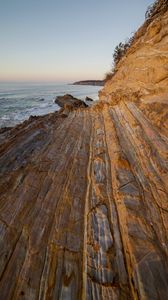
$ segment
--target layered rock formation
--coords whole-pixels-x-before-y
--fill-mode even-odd
[[[41,117],[33,118],[14,128],[0,130],[0,296],[0,300],[21,299],[31,300],[42,299],[65,299],[154,300],[167,300],[168,290],[168,127],[167,119],[168,109],[168,97],[165,74],[167,59],[166,42],[168,37],[167,12],[162,17],[158,16],[149,26],[139,45],[135,45],[121,62],[118,71],[112,80],[106,84],[101,94],[101,101],[90,108],[81,108],[71,111],[66,119],[62,113],[54,113]],[[147,38],[154,23],[160,24],[160,31],[152,35],[153,47]],[[147,66],[150,60],[152,67],[159,72],[157,82],[151,70],[142,73]],[[134,75],[126,71],[128,62],[128,68]]]
[[[163,14],[159,14],[148,26],[148,21],[139,29],[135,35],[135,40],[131,48],[127,52],[127,53],[119,63],[117,66],[117,71],[115,75],[112,79],[106,83],[104,89],[100,93],[100,98],[104,100],[113,101],[113,93],[117,93],[120,91],[125,94],[134,92],[138,92],[140,96],[143,96],[143,99],[148,99],[159,94],[168,94],[168,10]]]

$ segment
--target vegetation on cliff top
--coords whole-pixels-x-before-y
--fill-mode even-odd
[[[153,21],[151,20],[158,15],[158,14],[163,13],[167,10],[168,6],[168,0],[156,0],[152,5],[148,6],[147,10],[145,14],[146,21],[147,20]]]
[[[113,55],[113,62],[111,71],[106,73],[104,78],[105,82],[106,82],[112,78],[115,74],[117,71],[117,66],[120,61],[125,55],[126,54],[128,49],[132,46],[133,42],[137,39],[137,31],[136,33],[124,42],[121,42],[115,47]],[[143,26],[146,28],[146,26],[148,26],[154,18],[163,13],[168,9],[168,0],[156,0],[152,5],[148,6],[147,10],[145,14],[145,22]]]

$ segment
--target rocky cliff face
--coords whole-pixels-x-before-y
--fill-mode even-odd
[[[167,59],[166,42],[168,37],[167,26],[167,13],[151,24],[145,33],[129,52],[121,62],[117,73],[111,82],[107,83],[101,94],[101,102],[89,108],[78,109],[70,112],[66,118],[61,114],[51,114],[43,117],[33,118],[14,128],[0,131],[0,296],[1,300],[71,299],[148,300],[167,300],[168,290],[168,126],[167,119],[168,109],[166,67]]]
[[[135,40],[132,46],[127,53],[119,63],[117,67],[117,71],[114,77],[106,83],[104,89],[100,93],[100,99],[111,101],[113,101],[113,93],[120,93],[120,91],[126,95],[133,92],[138,92],[141,99],[148,99],[159,94],[168,93],[168,10],[163,14],[159,14],[149,25],[146,23],[139,29],[135,36]]]

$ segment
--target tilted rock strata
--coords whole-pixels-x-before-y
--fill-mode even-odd
[[[0,184],[0,228],[1,232],[0,253],[0,300],[17,299],[141,299],[167,299],[168,289],[168,255],[167,251],[168,225],[168,187],[167,164],[168,137],[158,129],[159,115],[162,119],[162,112],[158,110],[156,123],[145,115],[139,103],[121,101],[118,105],[113,106],[105,104],[101,107],[95,106],[89,109],[74,110],[66,119],[54,113],[44,117],[34,118],[15,128],[1,133]],[[168,110],[167,105],[164,109]]]
[[[168,290],[168,103],[167,76],[167,12],[154,20],[129,50],[126,57],[120,62],[118,71],[111,81],[106,84],[101,94],[101,100],[89,108],[71,109],[65,106],[62,111],[41,117],[33,117],[14,128],[0,129],[0,300],[72,299],[125,300],[167,300]]]

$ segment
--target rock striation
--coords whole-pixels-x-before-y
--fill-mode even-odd
[[[168,117],[168,94],[165,75],[156,83],[151,80],[155,77],[149,68],[140,79],[139,71],[142,75],[142,66],[147,67],[150,60],[154,69],[161,73],[165,71],[167,63],[166,41],[168,37],[167,12],[152,21],[138,45],[134,46],[123,60],[115,76],[106,84],[100,95],[100,101],[87,108],[72,109],[65,119],[63,112],[49,114],[42,117],[32,117],[17,127],[0,130],[0,296],[1,300],[71,299],[145,300],[167,300],[168,290]],[[159,36],[157,29],[152,36],[153,47],[146,38],[155,22],[161,25]],[[127,67],[131,71],[123,74]],[[129,62],[133,59],[133,67]],[[132,78],[130,72],[135,72]],[[140,65],[140,56],[143,61]]]
[[[111,101],[113,98],[113,94],[120,93],[120,91],[125,94],[134,92],[138,92],[141,97],[143,96],[143,99],[148,99],[154,96],[168,93],[168,23],[168,10],[163,14],[158,14],[150,24],[146,23],[139,29],[135,35],[135,40],[131,48],[127,52],[125,56],[121,60],[117,66],[117,71],[111,80],[107,81],[104,88],[100,93],[100,99],[105,100]]]

